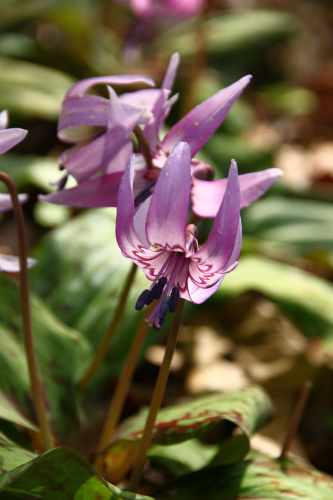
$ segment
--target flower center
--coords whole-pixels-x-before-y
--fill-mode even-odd
[[[146,305],[150,305],[156,299],[158,302],[154,310],[147,320],[152,327],[156,330],[160,329],[165,319],[168,312],[172,313],[175,312],[180,294],[180,290],[176,283],[178,282],[177,277],[185,260],[185,255],[181,252],[169,252],[169,255],[150,288],[143,291],[136,302],[135,309],[140,310]]]

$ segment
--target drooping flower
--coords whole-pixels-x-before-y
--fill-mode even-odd
[[[13,128],[7,129],[8,123],[8,114],[6,110],[0,113],[0,155],[4,153],[23,140],[27,133],[27,131],[19,128]],[[0,253],[0,271],[15,272],[19,271],[20,267],[19,263],[19,259],[15,256],[8,255]],[[10,195],[6,194],[0,194],[0,213],[10,210],[12,206]],[[27,194],[22,194],[18,196],[21,203],[25,202],[27,199]],[[30,267],[35,264],[35,259],[28,259],[28,266]]]
[[[132,10],[138,17],[147,18],[164,18],[166,17],[172,19],[185,19],[200,14],[203,8],[204,0],[166,0],[162,1],[156,0],[117,0],[117,2],[129,4]]]
[[[119,247],[124,255],[132,260],[141,268],[152,283],[151,287],[140,295],[135,308],[140,309],[154,300],[158,303],[148,320],[155,329],[160,328],[168,311],[174,312],[179,296],[195,303],[202,303],[218,289],[225,275],[237,266],[241,247],[240,188],[236,162],[232,160],[226,189],[207,242],[199,249],[196,237],[196,227],[192,224],[187,225],[191,186],[191,164],[190,147],[186,142],[180,142],[172,150],[157,180],[153,194],[135,212],[133,188],[134,170],[134,157],[132,156],[126,169],[120,186],[117,209],[116,235]]]
[[[196,107],[171,128],[162,141],[160,136],[164,123],[177,96],[170,97],[179,61],[179,54],[175,53],[171,58],[161,89],[147,89],[121,95],[118,99],[114,92],[110,94],[110,102],[97,96],[92,96],[83,94],[95,83],[110,83],[112,78],[116,81],[117,77],[90,79],[80,82],[67,92],[59,122],[59,137],[64,140],[75,140],[79,134],[81,142],[80,150],[75,146],[60,157],[60,161],[79,183],[76,187],[41,196],[40,199],[53,203],[73,206],[90,207],[116,206],[120,182],[129,157],[132,152],[132,145],[129,139],[130,128],[125,131],[120,118],[127,112],[138,115],[141,108],[141,118],[149,116],[141,131],[148,146],[152,162],[148,166],[142,152],[135,154],[134,194],[138,206],[151,193],[160,172],[173,147],[180,141],[185,141],[190,145],[192,184],[191,195],[193,213],[203,217],[214,217],[220,205],[227,180],[207,181],[213,170],[211,166],[196,159],[195,155],[203,146],[221,124],[235,101],[249,83],[251,76],[246,76],[222,90]],[[275,168],[259,172],[239,176],[242,208],[259,198],[282,174],[281,170]],[[107,119],[114,127],[96,139],[96,133],[106,130]],[[97,128],[96,116],[100,117]],[[89,140],[85,146],[84,140]]]

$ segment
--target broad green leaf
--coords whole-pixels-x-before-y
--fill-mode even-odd
[[[245,49],[248,51],[251,46],[254,48],[278,38],[284,37],[289,34],[295,29],[296,21],[294,17],[284,12],[257,10],[253,9],[219,15],[215,14],[206,20],[204,24],[205,48],[208,52],[227,53],[233,50]],[[171,53],[178,50],[182,56],[190,56],[196,51],[198,46],[197,39],[197,27],[195,20],[184,24],[176,26],[173,30],[169,30],[166,35],[160,37],[156,42],[157,47],[164,51]]]
[[[32,288],[66,324],[78,330],[88,337],[94,346],[98,344],[110,323],[132,263],[122,255],[115,239],[115,209],[87,210],[48,234],[35,255],[38,260],[38,265],[30,271]],[[130,344],[142,315],[135,310],[134,305],[139,295],[149,282],[139,268],[126,305],[124,316],[112,344],[108,358],[96,375],[96,382],[107,380],[119,373]],[[148,334],[147,343],[158,342],[163,334],[163,331]]]
[[[206,468],[183,477],[178,481],[179,487],[172,497],[175,500],[245,500],[249,499],[254,500],[261,499],[268,500],[298,500],[302,499],[313,500],[331,500],[333,488],[333,478],[320,472],[309,466],[300,465],[289,460],[273,459],[259,454],[256,458],[244,461],[234,465]]]
[[[278,197],[271,197],[261,200],[259,200],[245,210],[243,218],[244,224],[244,233],[258,238],[266,243],[268,242],[280,247],[290,247],[302,253],[328,249],[333,249],[333,237],[331,229],[332,219],[332,204],[323,202],[308,200],[297,200]]]
[[[67,90],[74,82],[73,78],[59,71],[36,64],[3,58],[0,58],[0,109],[6,109],[11,113],[17,113],[47,119],[57,119],[61,108],[61,103]]]
[[[159,412],[155,424],[151,440],[152,445],[173,445],[194,438],[201,438],[209,432],[217,428],[222,422],[232,424],[228,429],[223,431],[223,437],[219,436],[220,441],[228,441],[232,429],[236,426],[244,436],[241,446],[237,443],[227,445],[225,449],[227,456],[224,460],[228,461],[228,454],[235,454],[231,460],[241,460],[249,451],[249,438],[256,430],[267,422],[272,413],[272,405],[266,393],[257,386],[249,386],[234,391],[202,397],[188,403],[162,408]],[[138,443],[142,436],[148,412],[145,410],[123,422],[117,433],[117,441],[111,444],[106,457],[106,461],[109,465],[111,477],[118,477],[117,468],[122,469],[125,465],[118,459],[121,452],[127,461],[127,448],[132,454],[136,453]],[[169,461],[171,461],[172,449],[169,455]],[[195,469],[195,463],[191,466]]]
[[[248,437],[264,424],[272,414],[272,405],[266,393],[257,386],[249,386],[234,391],[202,397],[190,402],[162,408],[158,413],[152,437],[152,443],[165,445],[178,443],[196,437],[201,437],[224,420],[231,422],[238,427]],[[148,411],[143,411],[123,422],[117,436],[119,440],[139,441],[142,436]]]
[[[88,341],[80,334],[62,324],[49,310],[41,300],[36,297],[32,296],[31,301],[31,314],[35,348],[40,376],[45,392],[51,417],[58,435],[63,436],[73,425],[77,425],[78,419],[78,410],[75,392],[75,384],[91,356],[91,347]],[[26,417],[34,420],[32,406],[32,401],[22,336],[21,325],[19,292],[15,284],[1,276],[0,283],[2,299],[0,303],[0,327],[1,339],[0,362],[0,386],[2,390],[22,412]],[[11,421],[18,423],[16,418]]]
[[[310,337],[333,341],[333,323],[332,290],[330,285],[324,280],[309,273],[286,264],[266,259],[262,257],[255,257],[241,256],[237,269],[226,278],[212,300],[218,300],[222,297],[236,296],[249,290],[257,291],[266,295],[279,304],[293,319],[298,325],[303,333]]]
[[[0,418],[14,423],[29,429],[33,430],[38,431],[38,428],[24,416],[13,402],[5,395],[0,388]]]
[[[24,449],[17,445],[7,438],[4,434],[0,433],[0,469],[2,473],[4,473],[17,467],[36,458],[36,454],[30,451]],[[4,476],[0,475],[0,491],[3,484],[3,477]]]
[[[45,500],[147,500],[151,498],[124,491],[108,483],[98,475],[91,465],[82,457],[71,449],[59,447],[48,452],[43,455],[0,476],[0,486],[4,491],[2,495],[9,493],[14,493],[30,495],[26,498],[39,498]]]
[[[11,177],[19,191],[25,189],[27,185],[34,185],[40,190],[48,192],[51,191],[50,183],[61,177],[57,168],[59,163],[54,158],[35,156],[33,155],[25,156],[8,153],[0,158],[0,169]],[[0,187],[0,191],[5,191],[5,186],[1,182]]]

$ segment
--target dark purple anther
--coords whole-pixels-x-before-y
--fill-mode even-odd
[[[171,297],[167,296],[162,301],[162,303],[159,312],[159,320],[161,326],[164,321],[167,313],[168,312],[170,303]]]
[[[151,295],[151,291],[147,289],[140,294],[140,295],[136,303],[135,308],[135,309],[139,311],[146,305],[147,301]]]
[[[174,313],[177,307],[180,292],[178,287],[174,287],[172,290],[170,299],[169,310],[170,313]]]
[[[135,207],[138,207],[141,203],[145,201],[151,193],[152,189],[155,185],[157,181],[155,180],[154,180],[150,182],[143,190],[135,199],[134,204]]]
[[[153,287],[151,290],[151,292],[153,299],[159,300],[161,296],[165,285],[167,281],[167,280],[164,276],[159,279],[159,280]]]

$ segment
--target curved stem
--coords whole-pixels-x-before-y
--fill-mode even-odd
[[[20,290],[23,332],[26,356],[34,406],[40,430],[45,451],[47,451],[53,448],[53,441],[46,413],[41,384],[39,379],[36,358],[34,349],[30,310],[29,293],[28,272],[26,254],[26,246],[25,229],[22,209],[18,197],[17,191],[15,185],[11,179],[7,174],[0,172],[0,180],[6,184],[12,201],[18,240],[20,268]]]
[[[104,426],[99,443],[97,448],[97,452],[94,463],[94,467],[97,472],[102,473],[103,463],[103,453],[107,448],[111,441],[116,427],[120,418],[126,397],[128,393],[132,378],[137,362],[139,356],[149,328],[149,324],[145,321],[151,313],[155,305],[151,304],[147,309],[142,317],[141,321],[133,341],[120,377],[117,384],[105,421]]]
[[[157,415],[163,399],[170,369],[172,359],[177,342],[179,330],[184,304],[184,299],[180,299],[174,317],[170,333],[168,337],[164,358],[162,363],[153,394],[145,426],[139,447],[135,463],[130,480],[128,490],[134,492],[138,490],[138,488],[147,452],[150,445],[152,435]]]
[[[80,392],[84,390],[91,380],[107,354],[110,343],[116,332],[119,323],[123,315],[127,298],[134,280],[137,268],[136,264],[132,264],[132,266],[121,294],[118,303],[117,308],[110,324],[95,353],[95,354],[88,368],[82,377],[78,384],[78,391]]]
[[[153,170],[154,168],[152,161],[151,152],[148,144],[140,127],[138,125],[134,128],[133,132],[137,139],[142,149],[143,154],[145,158],[148,170]]]

